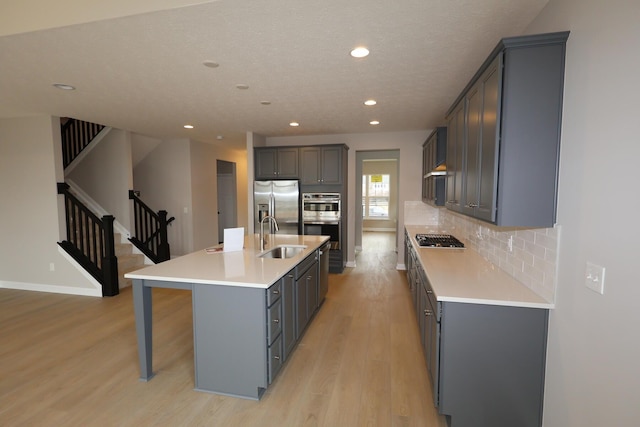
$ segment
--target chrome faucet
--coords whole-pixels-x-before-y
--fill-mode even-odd
[[[261,219],[260,224],[260,250],[263,251],[267,242],[265,237],[264,230],[264,226],[265,220],[269,220],[273,222],[276,233],[279,229],[278,224],[274,216],[266,215]]]

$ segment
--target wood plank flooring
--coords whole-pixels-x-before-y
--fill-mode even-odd
[[[330,275],[329,295],[296,349],[277,378],[259,402],[193,391],[193,357],[191,295],[189,291],[154,289],[154,371],[158,373],[148,384],[138,381],[138,363],[131,291],[129,287],[116,297],[103,299],[0,289],[0,426],[226,426],[413,426],[444,427],[447,423],[435,412],[404,272],[395,270],[394,233],[365,233],[362,252],[356,258],[357,267],[338,275]]]

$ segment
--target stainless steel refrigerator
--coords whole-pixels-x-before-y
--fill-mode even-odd
[[[299,234],[299,218],[300,214],[299,203],[299,184],[297,180],[276,180],[272,181],[254,181],[254,204],[255,232],[259,234],[260,226],[260,221],[264,216],[269,215],[275,217],[279,227],[278,234],[291,234],[295,235]],[[268,229],[270,233],[274,232],[271,221],[268,221],[269,225]],[[264,224],[265,232],[267,229],[267,223]]]

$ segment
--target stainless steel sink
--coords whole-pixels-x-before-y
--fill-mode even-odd
[[[258,255],[258,257],[263,258],[271,258],[284,259],[293,257],[299,254],[306,249],[306,246],[296,245],[279,245],[264,252]]]

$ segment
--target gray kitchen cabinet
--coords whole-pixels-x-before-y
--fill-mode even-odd
[[[564,69],[565,47],[569,32],[554,33],[505,38],[499,43],[455,102],[447,114],[449,138],[447,146],[447,208],[502,226],[549,227],[555,224]]]
[[[423,202],[436,206],[443,206],[445,203],[445,170],[447,135],[447,127],[437,127],[429,136],[423,145],[423,165],[422,170],[423,174],[422,185],[422,198]]]
[[[255,160],[255,175],[256,179],[298,179],[298,161],[299,153],[297,147],[270,147],[268,148],[254,148]]]
[[[309,256],[296,267],[295,272],[296,324],[296,339],[300,338],[308,323],[315,311],[318,305],[317,295],[318,289],[318,275],[317,252]]]
[[[450,210],[460,212],[461,208],[463,181],[463,171],[465,152],[465,116],[465,103],[462,99],[448,116],[447,121],[446,178],[446,199],[445,206]]]
[[[500,426],[541,427],[542,416],[548,313],[545,309],[449,302],[440,302],[440,336],[438,380],[434,387],[437,392],[438,412],[450,416],[450,427],[489,427]]]
[[[295,280],[294,271],[291,271],[281,278],[282,300],[282,330],[283,352],[283,361],[287,360],[289,355],[295,347],[296,343],[296,317]]]
[[[341,184],[343,179],[342,174],[342,166],[344,145],[332,145],[330,146],[309,146],[300,148],[301,180],[301,185],[328,184]]]

